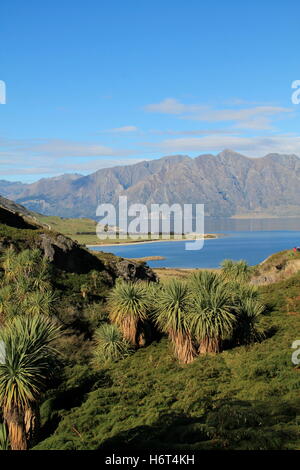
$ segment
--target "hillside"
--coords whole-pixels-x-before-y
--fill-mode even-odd
[[[35,218],[35,216],[32,212],[28,210],[23,206],[3,197],[0,194],[0,207],[6,210],[21,216],[22,217],[29,217],[30,219]],[[3,214],[3,222],[5,222],[5,217]]]
[[[91,252],[69,238],[57,231],[53,230],[46,224],[39,223],[35,216],[22,207],[1,197],[0,202],[0,255],[3,250],[12,246],[18,251],[26,249],[31,249],[38,248],[51,263],[58,269],[68,272],[80,274],[86,274],[94,270],[101,272],[109,281],[108,284],[112,284],[117,277],[122,277],[126,279],[136,278],[148,280],[155,280],[156,276],[148,266],[144,263],[131,261],[108,254],[100,252],[96,254]]]
[[[51,268],[52,286],[55,292],[55,312],[58,319],[67,331],[67,336],[62,347],[67,358],[79,354],[83,357],[88,344],[91,333],[97,323],[97,317],[101,318],[103,301],[117,279],[132,281],[142,280],[151,282],[157,280],[155,273],[149,268],[145,262],[137,262],[112,255],[114,254],[99,252],[93,253],[69,238],[39,223],[26,212],[26,217],[21,215],[23,208],[9,201],[1,199],[0,204],[0,284],[2,279],[3,272],[1,264],[2,256],[7,249],[12,248],[19,254],[23,250],[31,250],[38,249],[49,263]],[[3,300],[0,294],[0,305]],[[97,303],[97,308],[93,307]]]
[[[156,341],[128,358],[101,369],[97,374],[81,361],[72,368],[67,368],[64,377],[65,382],[56,389],[50,390],[41,408],[44,438],[35,448],[42,450],[49,449],[82,450],[99,449],[105,452],[155,449],[181,451],[224,449],[245,450],[300,449],[299,421],[300,405],[299,394],[300,370],[291,363],[292,345],[300,330],[300,305],[299,301],[300,275],[298,274],[286,281],[264,287],[262,291],[264,297],[271,305],[264,319],[264,325],[269,335],[263,342],[227,350],[218,355],[200,357],[188,366],[180,366],[174,358],[166,339]],[[292,312],[289,307],[291,299],[295,301]]]
[[[228,149],[215,156],[207,154],[194,158],[180,155],[142,162],[132,165],[119,166],[100,170],[88,176],[72,175],[46,179],[30,184],[0,182],[0,194],[26,206],[28,209],[48,215],[71,217],[89,217],[94,218],[97,205],[101,203],[117,203],[119,195],[126,195],[130,203],[144,203],[148,205],[152,203],[204,203],[207,216],[219,216],[228,217],[247,214],[300,215],[300,159],[294,155],[269,154],[262,158],[249,158]]]
[[[300,449],[299,419],[300,409],[299,392],[300,382],[299,367],[291,362],[292,346],[300,330],[300,304],[299,300],[300,274],[287,271],[288,279],[259,287],[261,299],[267,307],[260,320],[266,336],[261,340],[244,345],[224,343],[224,350],[217,354],[200,355],[190,364],[182,365],[177,360],[166,337],[153,329],[151,339],[121,359],[107,363],[102,360],[96,364],[92,360],[95,347],[95,331],[108,323],[107,297],[117,277],[129,280],[156,280],[153,272],[143,263],[138,263],[102,253],[95,256],[68,238],[36,223],[31,223],[19,214],[22,209],[16,206],[12,212],[1,205],[0,252],[12,245],[17,251],[39,247],[51,263],[51,285],[55,300],[52,313],[63,327],[64,336],[54,344],[60,352],[61,369],[51,380],[40,404],[41,425],[33,449],[81,450],[98,449],[107,452],[116,449],[120,451],[154,449],[184,451],[223,449]],[[259,266],[256,275],[268,273],[289,261],[289,252],[275,254]],[[291,262],[299,261],[297,253]],[[7,286],[0,292],[5,295]]]
[[[274,254],[269,257],[257,266],[255,268],[254,274],[252,278],[252,284],[260,285],[267,284],[275,283],[287,279],[300,271],[300,252],[295,252],[291,250],[287,250]]]

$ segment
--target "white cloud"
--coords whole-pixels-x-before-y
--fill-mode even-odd
[[[0,144],[3,154],[5,148],[8,152],[23,155],[28,154],[31,156],[37,155],[49,158],[74,157],[82,157],[119,156],[131,154],[132,151],[123,149],[119,149],[106,146],[99,143],[94,143],[74,141],[70,141],[62,139],[45,139],[11,140],[1,139]]]
[[[211,136],[171,139],[167,139],[161,142],[154,144],[148,144],[163,154],[178,153],[199,152],[221,151],[225,148],[231,148],[237,151],[245,151],[249,156],[260,157],[270,153],[296,154],[300,156],[300,136],[282,135],[263,137],[247,137],[232,135],[217,135],[209,135]]]
[[[70,156],[75,157],[103,156],[113,155],[115,151],[111,148],[100,144],[83,143],[61,140],[49,140],[42,143],[38,143],[28,148],[24,147],[23,150],[54,157],[66,157]]]
[[[121,157],[128,157],[128,161],[134,163],[136,159],[129,158],[136,154],[135,149],[113,148],[97,143],[88,143],[55,139],[38,139],[18,140],[0,139],[0,175],[54,175],[61,174],[65,172],[91,172],[101,168],[122,164],[126,161]]]
[[[112,133],[126,133],[137,132],[139,127],[133,126],[127,125],[129,126],[125,126],[116,128],[109,129],[103,132]]]
[[[202,129],[180,130],[153,130],[149,131],[150,134],[159,135],[169,135],[173,136],[180,135],[206,135],[227,134],[239,134],[238,128],[235,132],[232,128],[228,128],[226,129]]]
[[[231,127],[236,129],[255,130],[272,130],[273,128],[271,124],[271,120],[266,116],[256,116],[251,120],[252,119],[246,120],[241,120],[235,123],[235,124]]]
[[[226,121],[247,121],[250,119],[255,119],[259,117],[275,116],[284,113],[289,113],[293,111],[289,108],[270,106],[256,106],[252,108],[232,109],[226,109],[216,110],[209,108],[202,112],[203,113],[198,113],[194,116],[190,116],[191,119],[213,122]]]
[[[144,107],[145,111],[153,113],[176,115],[182,119],[215,123],[220,122],[231,122],[235,128],[252,129],[269,130],[272,128],[270,119],[282,117],[294,111],[290,108],[268,105],[262,105],[243,107],[235,107],[219,109],[215,109],[210,106],[199,105],[195,104],[184,104],[174,98],[168,98],[156,104],[150,104]]]
[[[204,108],[203,106],[193,105],[188,105],[184,104],[173,98],[167,98],[162,101],[158,103],[146,105],[143,109],[148,112],[152,112],[164,114],[180,114],[199,111]]]
[[[94,172],[100,169],[118,166],[121,165],[131,165],[146,160],[145,158],[133,158],[121,159],[113,158],[111,159],[97,159],[83,162],[83,163],[75,163],[70,162],[61,164],[56,168],[50,165],[45,165],[33,166],[38,163],[30,160],[26,166],[22,167],[18,164],[5,168],[1,168],[1,176],[4,177],[12,175],[31,175],[33,176],[32,180],[36,180],[36,176],[42,175],[53,176],[57,176],[66,173],[80,173],[85,174]]]

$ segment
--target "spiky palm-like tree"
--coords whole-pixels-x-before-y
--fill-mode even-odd
[[[3,324],[7,320],[15,315],[33,313],[50,314],[55,298],[52,292],[50,281],[50,269],[49,264],[45,258],[43,258],[39,250],[25,250],[18,253],[11,248],[5,251],[2,257],[2,266],[4,270],[4,275],[2,279],[0,291],[0,322]]]
[[[53,305],[56,299],[55,295],[51,292],[45,292],[37,290],[38,291],[29,292],[25,298],[23,304],[24,302],[24,310],[26,310],[28,314],[39,314],[48,315],[51,313]]]
[[[14,250],[16,249],[12,248],[7,249],[2,256],[2,265],[5,272],[5,277],[11,281],[15,281],[22,276],[28,277],[33,270],[35,265],[35,262],[37,257],[37,253],[40,253],[39,250],[25,250],[19,253]]]
[[[3,253],[1,257],[2,268],[4,269],[5,275],[5,276],[9,281],[14,279],[15,275],[15,270],[16,260],[17,254],[14,248],[11,246],[10,248],[6,249]]]
[[[25,249],[17,254],[15,260],[15,266],[16,278],[22,277],[29,278],[34,278],[36,274],[42,271],[44,267],[44,263],[41,255],[41,251],[38,249]]]
[[[15,289],[13,285],[8,285],[0,288],[0,324],[4,324],[7,318],[13,317],[15,315],[19,312],[19,302],[17,294]]]
[[[160,330],[168,335],[173,346],[175,354],[179,361],[184,364],[192,362],[196,354],[193,344],[188,315],[191,303],[190,293],[187,283],[177,280],[173,280],[164,284],[157,292],[153,309],[153,317],[156,324]]]
[[[222,269],[224,274],[232,274],[234,268],[235,262],[231,259],[225,258],[220,264],[220,265]]]
[[[0,423],[0,450],[9,450],[9,441],[6,427],[5,423]]]
[[[264,304],[260,303],[256,298],[248,296],[250,297],[239,297],[236,303],[237,321],[234,330],[233,339],[235,343],[240,344],[249,344],[253,342],[260,341],[265,338],[265,334],[263,329],[260,323],[262,316],[266,308]]]
[[[46,292],[52,289],[51,284],[51,267],[48,261],[45,257],[41,258],[40,256],[40,260],[39,269],[34,271],[34,275],[31,277],[32,281],[32,289],[38,290],[42,292]]]
[[[201,270],[196,272],[190,277],[189,281],[192,292],[197,295],[201,292],[209,291],[215,288],[222,283],[224,284],[224,280],[222,278],[218,273],[207,270]]]
[[[199,345],[198,350],[199,354],[212,353],[217,353],[221,351],[223,340],[232,334],[236,318],[234,308],[234,304],[231,293],[226,283],[222,284],[212,285],[210,289],[204,289],[193,297],[193,304],[190,315],[191,330],[197,340]]]
[[[260,294],[258,288],[254,285],[252,285],[248,283],[236,281],[230,282],[230,288],[233,296],[236,300],[238,303],[240,299],[248,299],[259,300],[260,296]]]
[[[24,284],[21,279],[20,282],[16,287],[12,284],[5,286],[0,289],[0,323],[4,324],[4,322],[17,315],[24,314],[42,314],[47,315],[51,314],[56,298],[54,294],[50,291],[38,291],[40,290],[31,291],[26,289],[26,283]]]
[[[143,324],[148,320],[149,300],[147,290],[147,284],[140,282],[133,282],[119,281],[111,292],[109,299],[110,320],[120,328],[125,339],[133,346],[138,346],[139,341],[138,336],[138,330],[142,330]]]
[[[121,359],[129,355],[131,348],[130,343],[124,339],[119,329],[115,324],[111,324],[105,323],[98,328],[95,333],[95,337],[96,345],[93,355],[94,356],[93,363],[98,366],[103,363],[107,363]]]
[[[46,318],[40,315],[31,316],[18,316],[8,323],[5,327],[0,330],[0,340],[4,343],[5,353],[5,360],[0,363],[0,401],[3,411],[3,415],[8,428],[10,442],[12,450],[24,450],[28,448],[29,440],[34,432],[33,426],[38,426],[37,404],[54,369],[57,353],[51,344],[61,335],[61,330],[50,318]]]
[[[245,282],[249,281],[250,277],[251,277],[252,269],[245,260],[234,261],[230,259],[224,259],[221,264],[222,270],[222,274],[225,279],[238,281]]]
[[[26,283],[26,288],[31,290],[35,289],[43,291],[50,289],[50,266],[46,259],[42,257],[40,250],[36,249],[31,250],[27,249],[18,253],[12,248],[8,248],[3,254],[1,258],[2,264],[4,271],[4,282],[7,281],[7,283],[16,282],[18,286],[22,282],[24,286]]]

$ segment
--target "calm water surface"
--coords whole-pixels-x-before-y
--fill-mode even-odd
[[[99,251],[110,252],[122,257],[133,258],[152,256],[163,256],[165,260],[149,261],[148,264],[153,267],[204,268],[214,268],[219,267],[221,261],[227,257],[235,260],[244,259],[251,265],[257,264],[273,253],[300,245],[300,219],[274,219],[253,220],[239,221],[211,221],[206,224],[206,231],[225,234],[219,238],[205,240],[203,249],[192,251],[185,250],[185,241],[170,241],[147,243],[143,243],[135,245],[115,246],[94,248]]]

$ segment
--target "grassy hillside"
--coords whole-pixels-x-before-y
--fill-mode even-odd
[[[48,225],[51,229],[61,233],[77,241],[81,244],[97,244],[99,240],[96,235],[96,223],[94,220],[87,218],[63,218],[55,216],[49,216],[37,215],[37,219],[42,223]]]
[[[94,220],[87,218],[64,218],[56,216],[46,216],[38,214],[37,218],[40,222],[48,225],[54,230],[58,231],[67,235],[73,235],[79,232],[95,232],[96,227],[96,223]]]
[[[134,240],[131,238],[122,238],[122,234],[115,239],[100,240],[96,234],[96,221],[88,218],[65,218],[54,216],[44,216],[36,213],[36,217],[39,222],[46,225],[50,229],[61,233],[67,236],[81,244],[88,245],[103,245],[132,243],[132,241],[142,243],[145,241],[162,240],[162,236],[158,235],[154,238],[149,236],[147,240],[137,238]],[[215,238],[215,234],[206,234],[204,238]],[[169,239],[175,239],[172,234]]]
[[[94,371],[82,361],[66,368],[64,372],[64,380],[57,389],[50,390],[41,408],[45,438],[35,449],[125,449],[173,448],[178,450],[213,449],[300,449],[300,399],[299,395],[300,379],[300,368],[291,363],[292,341],[300,338],[300,273],[285,281],[260,288],[270,308],[264,318],[264,325],[267,331],[267,339],[262,342],[225,351],[218,355],[197,358],[191,365],[181,366],[173,359],[167,339],[161,339],[131,356],[106,368]]]
[[[43,247],[48,251],[54,248],[54,257],[49,269],[48,282],[55,299],[50,311],[63,328],[63,337],[54,344],[60,352],[61,367],[42,396],[40,404],[41,426],[33,448],[38,449],[139,449],[160,448],[181,450],[226,449],[300,449],[300,367],[292,363],[292,343],[300,338],[300,273],[298,269],[299,253],[284,252],[273,255],[255,270],[256,279],[269,277],[271,283],[261,282],[259,288],[263,302],[267,307],[262,315],[262,326],[266,335],[262,341],[243,346],[229,346],[222,353],[197,356],[191,364],[181,365],[175,358],[167,338],[156,330],[151,344],[130,352],[124,359],[105,364],[103,360],[95,364],[92,360],[95,349],[95,331],[109,320],[107,299],[116,277],[140,274],[149,276],[144,265],[132,263],[109,254],[98,253],[94,267],[94,256],[56,232],[39,227],[20,228],[20,219],[8,220],[13,226],[0,223],[0,252],[12,245],[19,251],[25,248]],[[10,264],[17,270],[9,269],[8,257],[2,265],[0,280],[1,288],[0,303],[3,322],[9,322],[17,298],[20,305],[28,296],[28,291],[23,289],[19,277],[24,265]],[[162,280],[177,277],[184,280],[190,275],[190,270],[157,270]],[[70,259],[65,259],[68,270],[61,269],[61,260],[67,251],[75,265],[82,256],[86,269],[74,271],[70,270]],[[283,279],[276,283],[276,272],[285,273]],[[25,307],[16,315],[26,317],[28,313]],[[4,419],[0,411],[0,423]],[[46,239],[47,245],[40,245]]]
[[[197,269],[193,268],[153,268],[153,271],[156,273],[160,280],[164,281],[173,279],[186,280],[191,276],[191,274],[197,271],[202,268]],[[210,269],[209,271],[217,272],[220,270],[218,269]]]
[[[295,252],[292,250],[285,250],[274,254],[269,257],[257,266],[254,272],[252,282],[258,284],[266,284],[280,281],[288,278],[292,275],[296,273],[300,270],[300,252]]]
[[[281,281],[290,277],[299,271],[300,271],[300,252],[295,252],[292,250],[286,250],[279,252],[272,255],[258,265],[253,267],[252,284],[265,285],[275,282]],[[154,270],[161,280],[176,279],[187,279],[192,273],[198,270],[194,268],[155,268]],[[210,269],[210,271],[219,272],[220,268]]]

